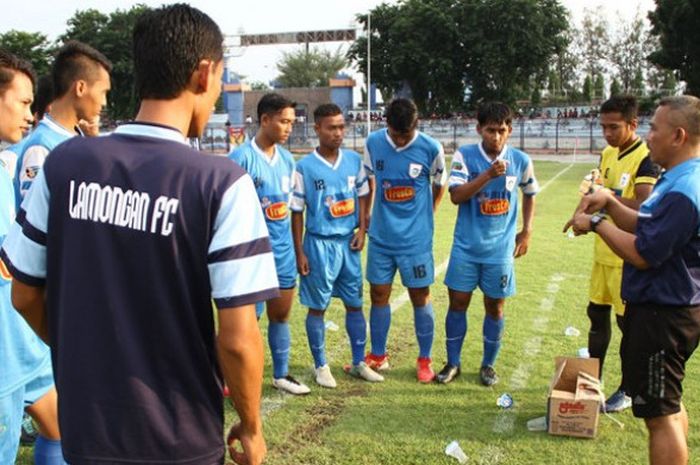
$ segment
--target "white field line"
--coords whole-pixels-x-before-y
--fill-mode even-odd
[[[277,392],[274,396],[264,396],[262,400],[261,410],[263,418],[277,410],[281,409],[291,395],[280,392]],[[410,301],[409,293],[406,290],[394,299],[390,303],[392,313]],[[539,192],[540,194],[546,190],[553,182],[571,168],[575,164],[571,163],[557,173],[542,186]],[[313,376],[307,376],[299,376],[300,380],[308,385],[313,389],[325,389],[316,385]],[[447,268],[449,261],[449,257],[435,268],[435,275],[436,277],[444,273]],[[338,345],[327,352],[327,358],[330,360],[340,349]],[[302,336],[302,344],[307,345],[306,338]],[[343,325],[338,325],[342,331]],[[367,324],[369,324],[369,317],[367,317]],[[560,281],[565,279],[557,277]],[[546,320],[543,325],[546,327]],[[555,279],[556,275],[551,279]],[[337,374],[340,374],[337,369]]]

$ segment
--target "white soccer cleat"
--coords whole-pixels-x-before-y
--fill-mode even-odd
[[[364,362],[360,362],[359,364],[350,366],[346,366],[345,371],[351,376],[365,380],[369,382],[384,382],[384,377],[373,370]]]
[[[310,393],[310,388],[304,384],[298,381],[290,375],[285,376],[287,377],[281,378],[273,378],[272,384],[276,389],[295,395],[305,395]]]
[[[316,383],[323,387],[332,389],[337,387],[337,383],[332,374],[328,365],[327,364],[322,366],[315,369]]]

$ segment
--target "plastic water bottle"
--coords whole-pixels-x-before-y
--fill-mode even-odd
[[[498,397],[497,402],[496,402],[498,406],[504,409],[510,409],[513,405],[514,401],[511,395],[507,393],[505,393]]]
[[[580,331],[576,328],[572,326],[569,326],[565,329],[564,334],[569,337],[577,337],[581,335]]]

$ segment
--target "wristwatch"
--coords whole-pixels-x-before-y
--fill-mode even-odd
[[[590,217],[590,230],[595,233],[598,226],[601,222],[605,220],[605,216],[602,215],[598,213],[597,213]]]

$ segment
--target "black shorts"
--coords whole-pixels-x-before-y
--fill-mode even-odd
[[[628,394],[632,399],[633,412],[636,417],[649,418],[671,415],[680,412],[682,390],[682,384],[685,374],[685,364],[697,346],[700,339],[700,306],[689,307],[667,306],[652,304],[631,304],[626,305],[621,349],[623,374]]]

